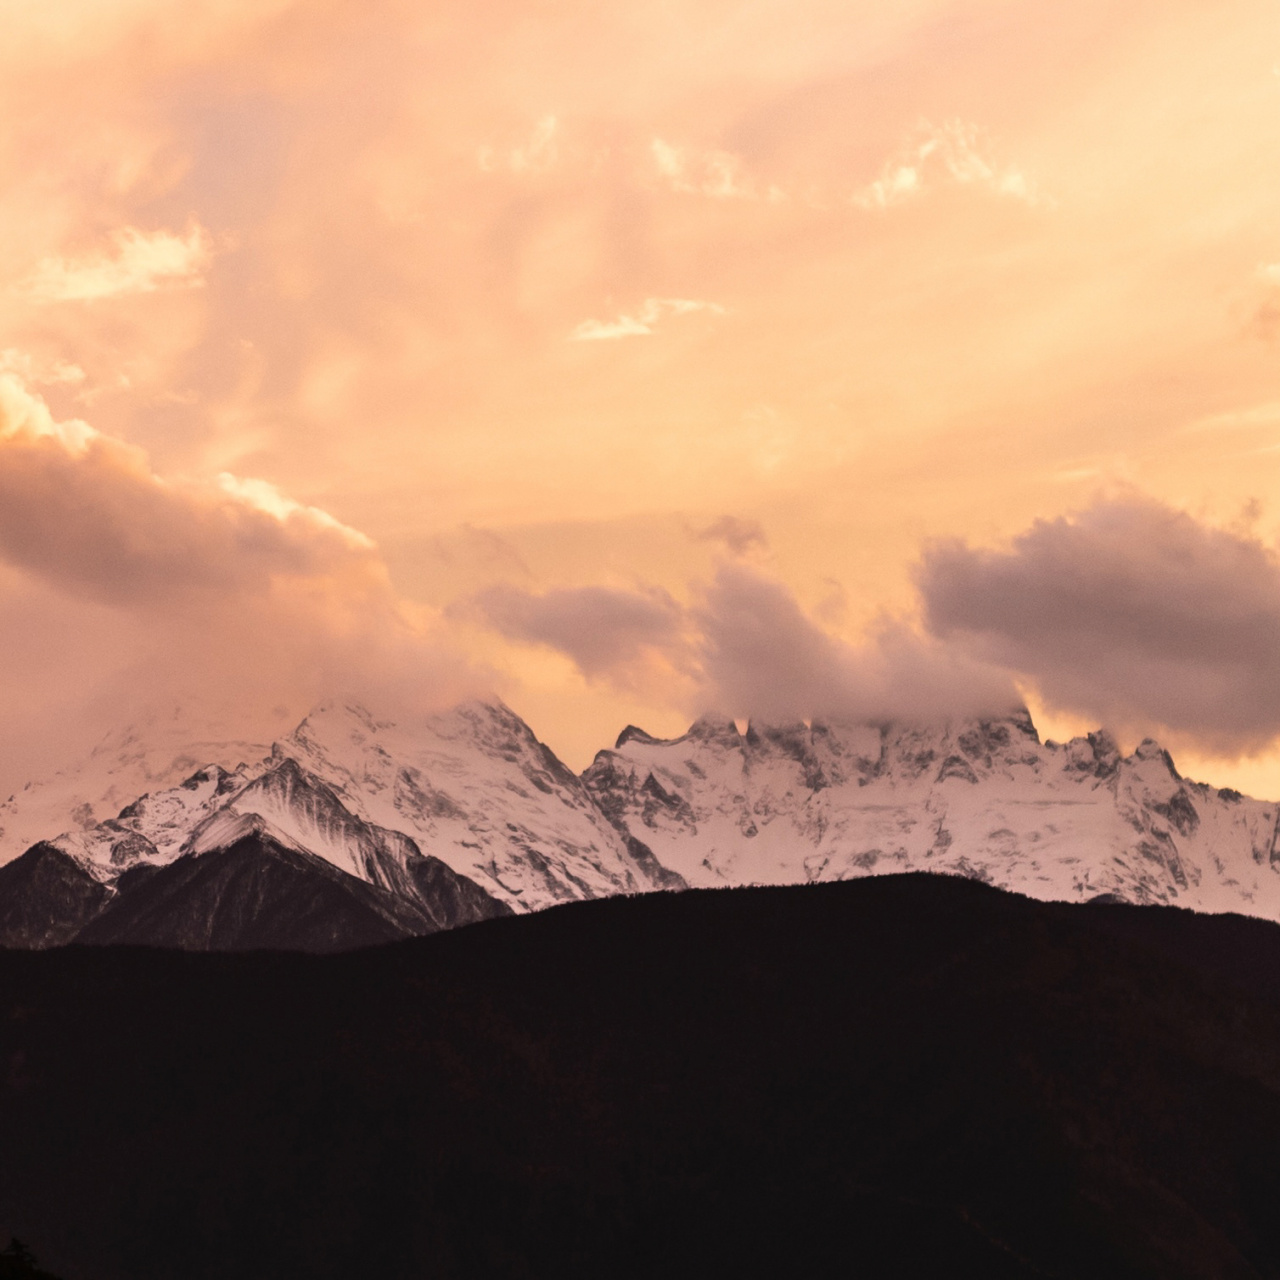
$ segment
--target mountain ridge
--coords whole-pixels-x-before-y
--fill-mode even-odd
[[[398,928],[428,932],[507,912],[537,911],[555,903],[694,886],[802,883],[919,870],[976,878],[1038,898],[1175,904],[1280,919],[1280,805],[1183,779],[1168,752],[1148,738],[1126,757],[1104,729],[1065,743],[1043,742],[1025,708],[1001,717],[922,723],[799,722],[777,725],[703,715],[677,738],[660,739],[631,724],[579,775],[573,774],[509,707],[475,700],[408,724],[338,700],[318,705],[295,729],[246,762],[226,746],[174,784],[146,790],[99,818],[101,807],[115,804],[143,747],[141,730],[127,730],[92,755],[79,793],[74,769],[64,771],[50,795],[63,805],[61,830],[48,830],[15,861],[12,836],[0,837],[0,946],[44,946],[72,940],[95,912],[134,921],[141,934],[113,934],[119,942],[160,936],[114,900],[137,892],[149,873],[253,841],[278,862],[291,850],[290,875],[315,872],[306,895],[327,900],[334,874],[351,880],[339,898],[364,902],[364,885],[399,902]],[[9,801],[3,813],[23,832],[23,800],[53,828],[60,810],[38,784]],[[245,929],[203,930],[192,921],[189,945],[240,945]],[[251,867],[240,855],[221,864],[252,881]],[[82,798],[90,784],[108,784],[96,803]]]

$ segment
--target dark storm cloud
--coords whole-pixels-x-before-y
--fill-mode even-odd
[[[1004,551],[977,549],[959,541],[940,542],[926,550],[918,575],[928,628],[939,638],[967,643],[979,656],[1034,678],[1050,703],[1106,719],[1134,724],[1154,721],[1220,749],[1248,749],[1280,734],[1280,566],[1273,551],[1256,539],[1208,527],[1185,513],[1145,499],[1104,501],[1072,517],[1036,522]]]

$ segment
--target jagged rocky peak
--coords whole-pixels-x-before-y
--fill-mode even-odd
[[[1038,765],[1043,755],[1039,735],[1027,709],[1023,706],[1001,715],[947,719],[930,722],[911,720],[883,722],[880,727],[881,747],[877,773],[907,781],[931,779],[940,782],[953,779],[974,783],[993,772],[1003,773]]]
[[[983,718],[865,723],[838,718],[747,723],[707,713],[678,738],[660,739],[631,724],[578,778],[502,702],[475,700],[429,715],[378,714],[359,702],[339,699],[315,707],[294,730],[257,757],[167,742],[164,782],[142,761],[143,739],[132,729],[116,737],[117,754],[99,752],[80,773],[68,770],[30,813],[0,806],[0,826],[17,816],[54,850],[13,873],[28,903],[35,894],[75,916],[84,874],[108,894],[134,896],[164,870],[149,894],[202,882],[215,897],[228,874],[254,876],[253,858],[216,859],[197,875],[195,864],[232,846],[297,854],[288,864],[300,875],[311,859],[376,891],[434,927],[510,910],[536,910],[557,902],[693,884],[787,883],[916,869],[975,876],[1037,896],[1080,899],[1111,892],[1128,901],[1175,901],[1211,910],[1248,910],[1280,919],[1280,807],[1183,780],[1159,744],[1146,740],[1128,757],[1103,729],[1061,745],[1041,741],[1025,708]]]
[[[707,713],[697,718],[683,736],[674,742],[690,742],[717,746],[731,750],[740,749],[743,737],[739,732],[734,720],[719,714]]]
[[[291,758],[326,785],[357,818],[385,833],[399,832],[517,909],[535,909],[559,901],[653,888],[657,873],[593,802],[580,778],[566,767],[515,712],[500,701],[474,699],[433,714],[393,719],[351,702],[335,702],[316,709],[293,734],[276,745],[276,762]]]
[[[704,713],[694,720],[685,733],[675,738],[660,738],[635,725],[627,725],[618,736],[612,749],[602,749],[595,757],[596,762],[605,762],[616,753],[634,754],[637,750],[677,748],[687,746],[695,750],[708,748],[722,752],[743,753],[752,739],[750,727],[745,735],[740,732],[734,720],[718,713]]]
[[[1135,749],[1133,758],[1142,762],[1158,762],[1176,780],[1181,780],[1181,776],[1176,767],[1171,754],[1152,738],[1144,738]]]
[[[641,728],[629,724],[621,731],[616,740],[614,749],[619,750],[629,742],[634,741],[647,745],[659,745],[667,740],[654,737]]]
[[[1123,758],[1119,746],[1114,737],[1104,728],[1083,737],[1073,738],[1063,746],[1068,768],[1080,773],[1091,774],[1099,778],[1108,778],[1116,775]],[[1057,749],[1056,744],[1048,744],[1053,751]]]

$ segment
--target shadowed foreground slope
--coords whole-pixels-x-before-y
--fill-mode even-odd
[[[341,956],[191,954],[112,948],[0,954],[0,1229],[16,1232],[65,1280],[471,1276],[1274,1276],[1280,1265],[1280,928],[1257,921],[1144,908],[1039,904],[956,879],[890,877],[816,887],[700,892],[588,903]]]

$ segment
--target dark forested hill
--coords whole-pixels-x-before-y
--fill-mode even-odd
[[[344,955],[197,954],[113,947],[0,953],[0,1238],[13,1231],[63,1280],[324,1280],[339,1277],[1049,1276],[1280,1277],[1280,926],[1152,908],[1040,904],[961,880],[908,876],[818,886],[668,894],[581,904]]]

